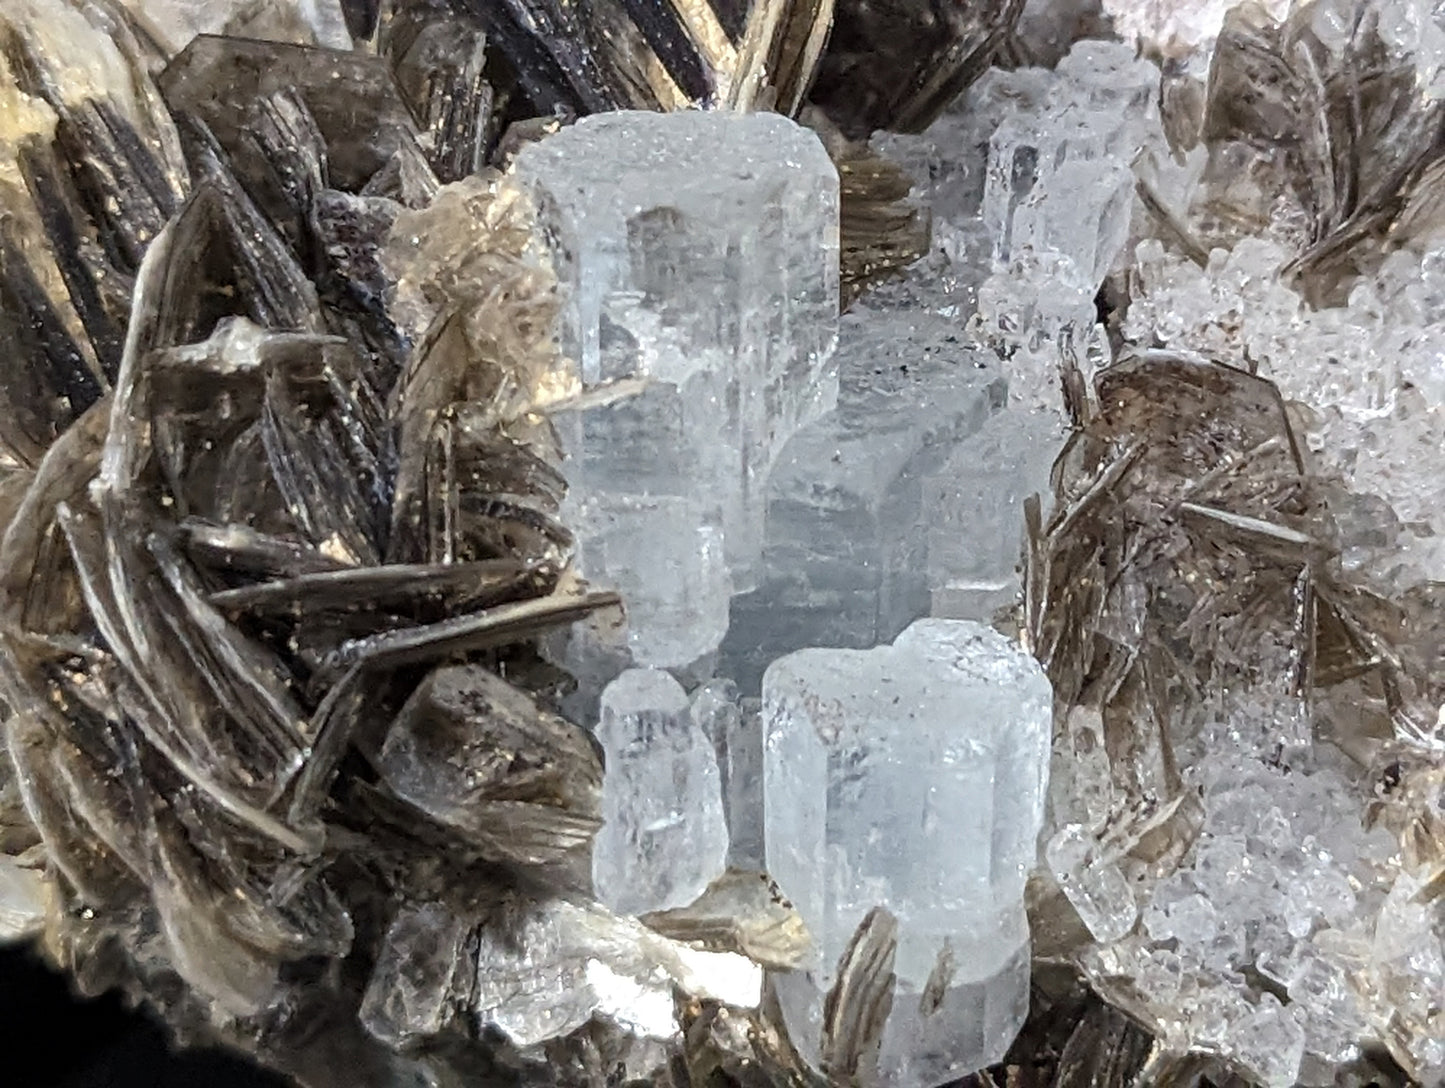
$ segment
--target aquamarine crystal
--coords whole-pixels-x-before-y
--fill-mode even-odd
[[[960,335],[958,320],[933,311],[877,308],[864,304],[843,320],[838,353],[841,389],[837,408],[798,432],[783,450],[770,479],[764,577],[758,590],[735,598],[723,661],[745,691],[756,691],[764,668],[779,655],[810,646],[868,648],[890,640],[914,620],[930,613],[929,526],[955,511],[929,502],[932,482],[960,442],[972,435],[1006,402],[1006,387],[997,361]]]
[[[602,792],[603,826],[594,842],[592,871],[596,894],[606,906],[621,913],[638,914],[688,905],[723,873],[729,844],[719,774],[713,745],[700,720],[711,708],[695,714],[685,691],[672,676],[662,670],[634,669],[624,672],[603,691],[597,736],[604,750],[607,771]]]
[[[793,1040],[817,1061],[825,994],[835,980],[837,963],[859,923],[877,906],[892,912],[899,924],[892,1010],[882,1034],[878,1083],[922,1088],[951,1079],[1001,1059],[1027,1014],[1029,933],[1022,898],[1042,819],[1050,733],[1051,689],[1038,664],[1003,636],[974,622],[927,619],[915,622],[890,645],[868,650],[806,649],[774,661],[764,677],[766,848],[769,870],[799,911],[816,942],[806,969],[779,979],[779,995]]]
[[[562,312],[558,334],[577,399],[555,417],[568,463],[571,510],[582,513],[580,571],[595,582],[617,579],[616,564],[590,558],[589,538],[609,532],[618,518],[669,555],[663,580],[628,587],[632,650],[637,664],[676,666],[708,642],[715,648],[727,624],[715,602],[754,580],[761,552],[766,480],[781,447],[798,428],[832,407],[838,383],[832,365],[838,306],[838,177],[818,137],[781,116],[691,112],[668,114],[624,111],[586,118],[518,154],[516,180],[531,195],[560,280]],[[685,633],[661,615],[684,584],[708,602]],[[698,525],[717,526],[721,549],[697,540]],[[648,514],[640,500],[685,500],[687,510],[667,501]]]

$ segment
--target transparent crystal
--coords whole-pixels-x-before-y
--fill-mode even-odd
[[[837,394],[832,364],[838,297],[838,178],[817,136],[776,114],[690,111],[666,114],[624,111],[591,116],[521,151],[515,163],[516,178],[536,203],[539,221],[557,263],[564,310],[559,335],[575,387],[590,391],[622,380],[670,387],[674,392],[638,404],[647,437],[641,448],[610,431],[566,452],[587,463],[574,482],[594,502],[639,492],[705,497],[716,509],[734,581],[746,587],[760,555],[767,471],[792,432],[830,408]],[[666,414],[675,412],[697,448],[676,449],[661,438],[674,422]],[[645,485],[631,479],[639,461],[647,461],[652,477]]]
[[[1121,939],[1132,930],[1139,915],[1137,903],[1127,880],[1115,859],[1102,855],[1093,836],[1077,825],[1066,825],[1049,839],[1043,854],[1054,877],[1085,925],[1096,940],[1107,941]]]
[[[703,502],[675,495],[620,495],[592,500],[586,497],[564,505],[564,514],[572,514],[569,526],[579,537],[575,563],[593,584],[614,587],[622,594],[626,618],[626,643],[633,662],[651,667],[684,668],[714,652],[726,633],[732,585],[723,553],[723,532]]]
[[[756,698],[740,702],[736,685],[727,680],[715,680],[702,685],[692,696],[692,714],[699,727],[712,741],[718,762],[729,841],[728,864],[733,868],[762,870],[764,866],[763,734],[760,709]]]
[[[1020,569],[1024,543],[1024,502],[1033,495],[1048,495],[1050,470],[1063,437],[1057,414],[1019,409],[1000,412],[986,421],[978,433],[960,442],[946,464],[928,479],[923,498],[924,508],[932,512],[927,528],[927,557],[932,616],[988,621],[999,607],[1013,603],[1021,592]]]
[[[995,270],[979,292],[979,320],[991,338],[1022,345],[1037,337],[1081,339],[1094,321],[1094,296],[1129,238],[1135,180],[1130,165],[1145,147],[1163,143],[1157,108],[1159,70],[1120,43],[1081,41],[1059,63],[1047,95],[1017,100],[990,136],[980,215],[994,246]],[[1052,390],[1038,400],[1057,408],[1058,395]],[[1027,395],[1021,386],[1012,390],[1016,400]]]
[[[696,899],[724,870],[729,844],[715,750],[680,684],[663,670],[632,669],[624,672],[603,691],[597,736],[604,750],[607,771],[603,786],[603,826],[593,845],[593,882],[600,901],[619,913],[638,914],[684,906]]]
[[[725,655],[726,666],[745,691],[756,691],[763,669],[775,656],[808,646],[871,647],[890,640],[931,607],[928,567],[929,527],[950,511],[929,504],[930,486],[952,451],[1004,403],[1005,390],[997,362],[963,336],[957,319],[922,308],[875,309],[862,306],[844,319],[839,350],[841,390],[837,409],[801,430],[784,450],[771,476],[763,582],[757,591],[734,599]]]
[[[880,905],[898,918],[897,981],[879,1063],[880,1080],[895,1085],[933,1085],[1000,1059],[1025,1017],[1028,985],[1028,930],[1021,900],[1043,814],[1051,704],[1051,690],[1037,663],[1001,635],[971,622],[922,619],[891,644],[870,650],[805,649],[775,661],[764,679],[768,869],[802,915],[817,944],[806,970],[779,980],[780,997],[794,1040],[807,1051],[818,1046],[822,995],[832,983],[839,958],[863,916]]]

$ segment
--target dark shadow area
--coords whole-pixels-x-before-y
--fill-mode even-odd
[[[3,1083],[19,1088],[285,1088],[290,1083],[262,1071],[236,1055],[220,1051],[172,1052],[165,1030],[149,1017],[126,1009],[116,995],[85,1001],[75,999],[64,977],[46,968],[37,957],[23,949],[0,948],[0,1052],[6,1056]]]

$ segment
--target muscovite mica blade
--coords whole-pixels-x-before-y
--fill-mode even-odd
[[[135,274],[145,250],[185,195],[189,181],[174,127],[146,71],[144,53],[123,22],[101,4],[76,8],[60,0],[19,0],[0,11],[0,205],[4,210],[0,241],[0,449],[10,458],[32,466],[49,443],[107,389],[119,366]],[[78,69],[76,56],[89,58]]]
[[[788,114],[797,110],[813,75],[831,21],[833,0],[601,0],[583,5],[550,0],[455,0],[478,19],[492,41],[509,60],[536,112],[588,113],[611,109],[677,109],[700,106],[750,108],[774,105]]]
[[[972,81],[987,69],[1025,5],[1018,0],[838,0],[832,34],[811,96],[850,136],[865,137],[877,128],[903,132],[921,131]]]

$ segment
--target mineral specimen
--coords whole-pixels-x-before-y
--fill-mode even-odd
[[[764,679],[768,869],[798,909],[816,942],[804,970],[778,979],[779,995],[793,1041],[826,1064],[823,996],[846,971],[847,950],[871,910],[884,909],[897,919],[896,950],[876,1031],[878,1075],[885,1083],[922,1086],[939,1083],[1001,1058],[1025,1017],[1028,989],[1028,928],[1021,900],[1043,814],[1051,699],[1048,682],[1035,662],[1000,635],[975,623],[929,619],[916,622],[888,645],[870,650],[802,650],[773,662]],[[852,1040],[866,1050],[869,1039]]]
[[[928,2],[858,0],[8,0],[0,25],[0,938],[32,939],[87,995],[118,988],[163,1016],[179,1039],[229,1042],[310,1088],[411,1084],[809,1088],[817,1083],[1125,1088],[1430,1086],[1445,1082],[1445,526],[1439,278],[1445,23],[1424,0]]]
[[[597,736],[602,745],[608,770],[602,797],[603,826],[593,846],[593,884],[601,902],[622,914],[641,914],[691,904],[723,871],[729,846],[716,756],[711,740],[696,719],[684,689],[667,673],[660,670],[627,670],[603,690]]]
[[[1059,425],[1051,413],[1006,410],[989,417],[977,433],[960,442],[946,463],[926,479],[922,507],[931,513],[925,528],[930,615],[984,621],[1018,600],[1023,549],[1024,504],[1034,495],[1046,493],[1059,436]]]
[[[864,303],[843,318],[838,356],[842,387],[837,408],[799,431],[783,450],[770,478],[763,582],[756,591],[734,598],[725,656],[728,667],[745,691],[756,692],[763,670],[774,657],[811,645],[865,649],[888,641],[931,608],[927,553],[930,524],[949,512],[926,504],[929,482],[940,474],[949,455],[1005,403],[1006,387],[995,362],[960,336],[956,321],[927,310],[876,309]]]
[[[580,571],[600,584],[638,570],[632,548],[655,547],[670,578],[630,585],[629,623],[637,663],[681,667],[717,646],[726,627],[725,603],[732,587],[747,588],[759,560],[768,471],[791,433],[829,408],[836,394],[836,373],[831,366],[838,300],[837,173],[816,137],[779,117],[690,113],[659,116],[626,112],[585,120],[520,152],[515,168],[519,184],[531,195],[559,268],[563,295],[560,339],[578,401],[552,416],[568,459],[569,509],[581,526]],[[686,586],[701,606],[685,619],[674,611]]]

